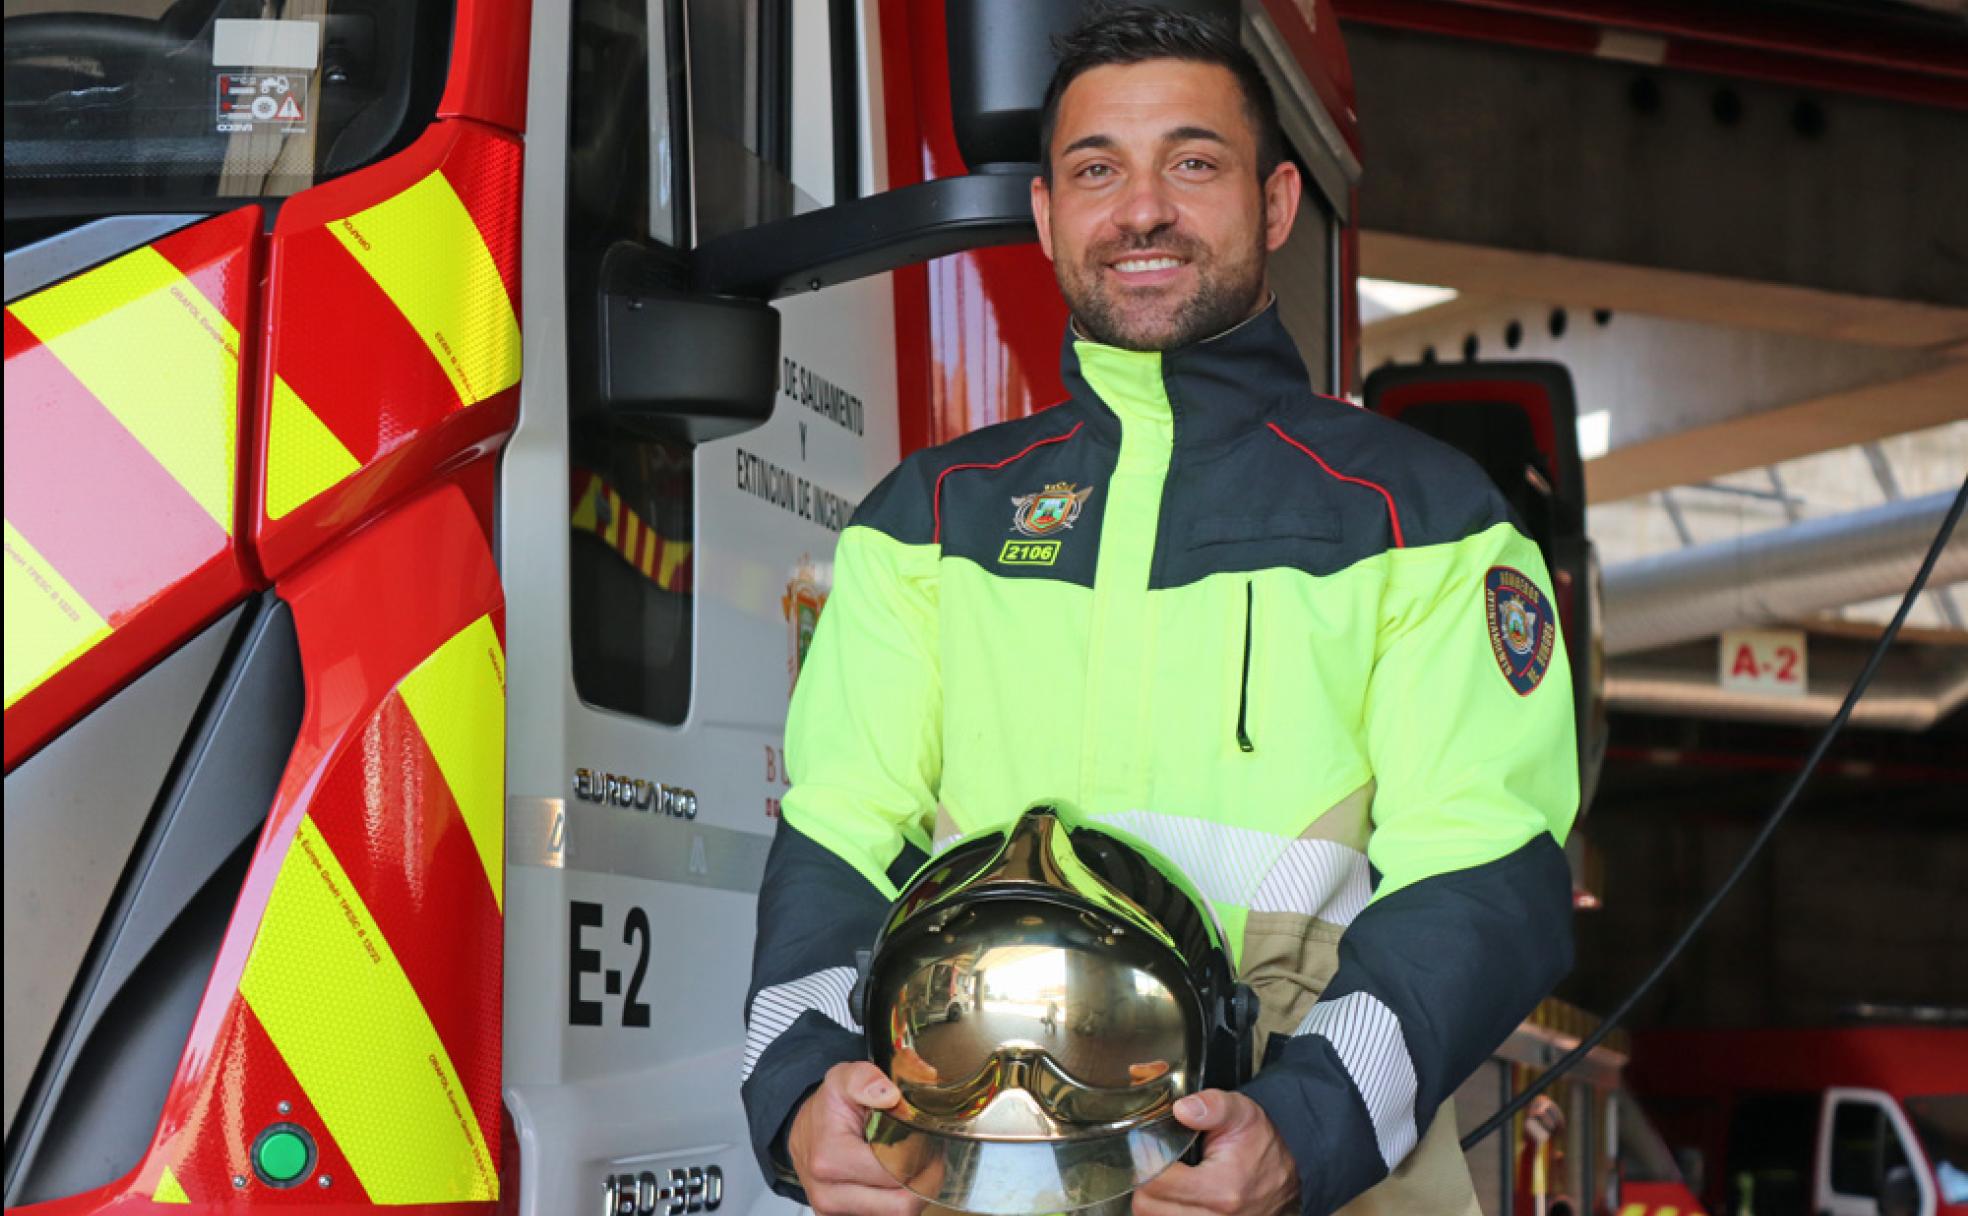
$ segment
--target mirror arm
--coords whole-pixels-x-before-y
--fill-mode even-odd
[[[960,251],[1036,240],[1028,186],[1037,166],[1006,166],[1004,171],[930,180],[717,237],[699,244],[692,256],[692,282],[699,291],[768,300],[866,277]]]

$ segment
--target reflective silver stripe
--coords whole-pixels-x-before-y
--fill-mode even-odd
[[[1099,818],[1140,839],[1173,861],[1207,899],[1223,904],[1243,906],[1255,912],[1286,912],[1307,915],[1340,926],[1349,925],[1373,895],[1367,856],[1341,843],[1322,839],[1290,839],[1259,830],[1142,810],[1128,810]]]
[[[1262,880],[1292,844],[1292,839],[1266,832],[1188,817],[1141,810],[1129,810],[1097,817],[1098,822],[1109,823],[1141,840],[1171,860],[1207,899],[1224,905],[1247,906]]]
[[[1396,1015],[1370,993],[1356,992],[1333,1000],[1317,1002],[1296,1030],[1296,1036],[1315,1035],[1328,1039],[1362,1098],[1373,1124],[1380,1152],[1390,1173],[1414,1148],[1418,1140],[1414,1108],[1418,1092],[1417,1077]]]
[[[1373,893],[1367,856],[1339,842],[1320,839],[1301,839],[1292,842],[1265,877],[1250,902],[1251,912],[1283,912],[1305,914],[1335,925],[1346,926],[1366,907]]]
[[[803,1014],[810,1010],[821,1014],[846,1029],[858,1034],[863,1029],[851,1012],[849,998],[857,976],[854,967],[837,966],[797,979],[762,989],[754,999],[748,1024],[740,1081],[748,1079],[761,1055]]]

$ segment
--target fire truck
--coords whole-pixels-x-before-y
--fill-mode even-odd
[[[905,453],[1061,399],[1056,352],[1066,315],[1033,239],[1027,196],[1050,39],[1079,7],[1031,0],[563,0],[5,0],[5,1194],[7,1207],[54,1213],[194,1208],[673,1214],[775,1205],[751,1161],[736,1088],[754,901],[786,776],[780,745],[788,696],[829,591],[832,545],[860,497]],[[1319,391],[1359,388],[1355,191],[1362,157],[1340,29],[1328,0],[1218,0],[1272,81],[1309,200],[1271,275]],[[1597,753],[1591,578],[1568,382],[1551,368],[1479,365],[1375,374],[1366,403],[1458,440],[1492,471],[1551,555],[1580,689],[1584,763]],[[1556,1015],[1531,1023],[1471,1100],[1488,1108],[1567,1040]],[[1611,1197],[1616,1153],[1603,1119],[1576,1118],[1581,1194]],[[1617,1069],[1580,1073],[1584,1109],[1611,1109]],[[1491,1211],[1510,1211],[1513,1169],[1496,1166]]]

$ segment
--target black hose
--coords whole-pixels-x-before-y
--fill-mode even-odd
[[[1459,1143],[1466,1152],[1508,1121],[1552,1083],[1595,1049],[1632,1010],[1642,997],[1658,982],[1750,867],[1780,825],[1865,692],[1929,578],[1968,503],[1968,483],[1965,479],[1890,623],[1886,627],[1836,714],[1824,729],[1792,783],[1775,806],[1731,872],[1715,890],[1652,969],[1582,1041]]]

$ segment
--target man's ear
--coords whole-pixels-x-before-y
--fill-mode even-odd
[[[1049,261],[1053,259],[1052,241],[1049,224],[1050,202],[1049,190],[1042,176],[1035,176],[1031,182],[1031,204],[1039,242],[1045,255]]]
[[[1303,181],[1296,164],[1284,159],[1274,170],[1263,186],[1266,204],[1265,215],[1265,245],[1267,252],[1276,252],[1289,238],[1303,191]]]

